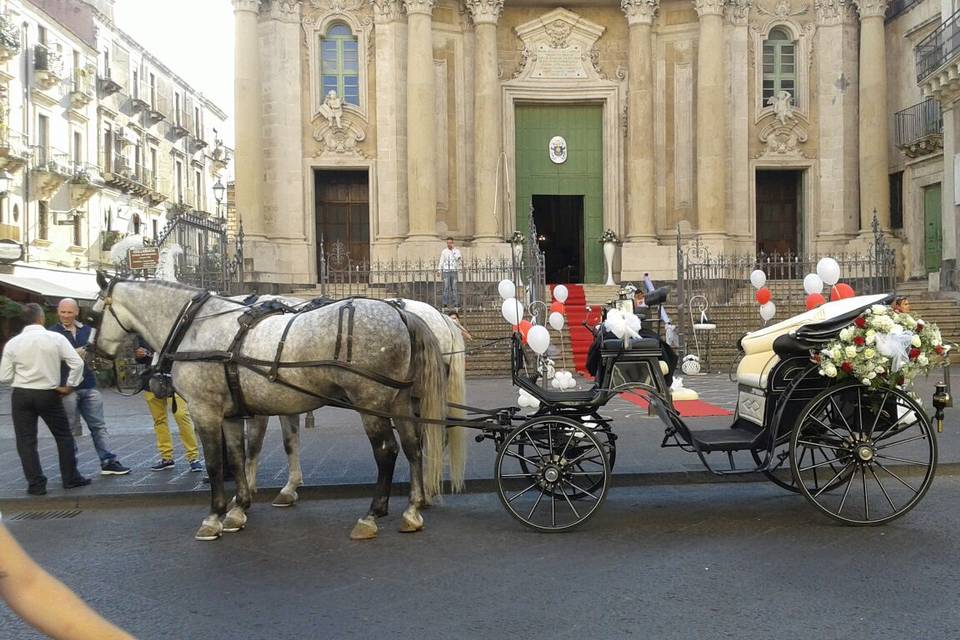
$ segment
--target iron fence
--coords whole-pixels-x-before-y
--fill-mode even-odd
[[[243,234],[242,229],[237,233],[235,249],[229,253],[225,219],[191,211],[175,212],[159,235],[156,244],[161,250],[161,262],[166,259],[165,252],[174,252],[176,279],[181,282],[225,294],[239,293],[243,284]],[[179,246],[180,251],[174,251],[174,245]]]
[[[943,134],[943,119],[939,101],[932,99],[928,99],[922,102],[895,113],[895,140],[898,147],[906,146],[917,142],[929,136]]]
[[[678,229],[677,242],[678,281],[677,286],[678,325],[682,343],[694,343],[693,324],[698,323],[701,310],[705,305],[707,316],[716,327],[709,337],[714,345],[732,347],[745,332],[761,328],[765,324],[759,315],[759,306],[755,300],[755,290],[750,283],[750,274],[756,269],[762,270],[767,276],[766,288],[770,290],[776,310],[775,322],[806,310],[806,295],[802,281],[807,274],[816,273],[817,264],[824,255],[808,254],[713,254],[697,236],[684,238]],[[851,286],[857,295],[895,292],[896,285],[896,261],[894,249],[888,247],[875,215],[872,227],[873,241],[868,251],[861,253],[849,252],[829,255],[840,264],[842,282]],[[716,362],[706,363],[713,369],[728,364],[729,348],[718,353]],[[824,298],[830,299],[830,288],[824,287]]]

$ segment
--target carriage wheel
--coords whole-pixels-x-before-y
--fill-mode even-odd
[[[496,461],[496,476],[500,500],[511,515],[527,526],[540,531],[553,532],[568,530],[580,525],[593,515],[605,499],[609,484],[609,469],[604,444],[595,434],[572,419],[556,416],[545,416],[528,421],[509,434],[501,446]]]
[[[928,419],[920,406],[901,389],[876,390],[854,382],[829,388],[819,394],[805,408],[792,432],[790,440],[790,462],[794,478],[801,478],[800,491],[808,501],[825,514],[846,524],[866,526],[883,524],[904,515],[922,499],[933,480],[937,458],[937,443]],[[813,472],[827,475],[827,479],[817,491],[810,488]],[[808,455],[815,449],[827,458],[814,463]]]
[[[769,468],[761,472],[766,477],[775,484],[793,493],[802,493],[792,472],[789,455],[790,447],[790,432],[779,438],[772,453],[772,460]],[[807,478],[809,490],[814,493],[825,487],[825,491],[831,491],[842,485],[846,478],[842,474],[834,478],[836,472],[841,469],[836,463],[830,462],[820,471],[820,467],[813,467],[819,472],[810,474]],[[831,451],[820,448],[812,448],[802,453],[803,459],[799,461],[801,467],[817,464],[831,459]],[[765,449],[751,450],[754,461],[758,466],[762,464],[766,453]],[[834,480],[828,484],[827,480]]]
[[[598,438],[603,445],[608,464],[609,472],[613,471],[616,458],[616,446],[615,439],[609,429],[595,429],[591,432]],[[594,473],[590,478],[593,482],[583,491],[574,491],[570,493],[570,498],[576,500],[587,497],[601,488],[605,479],[602,475]],[[529,457],[532,450],[530,444],[521,441],[518,446],[518,452],[521,457],[518,463],[524,473],[530,473],[530,467],[524,459]],[[548,440],[537,441],[536,437],[547,438],[548,433],[530,434],[538,447],[543,448],[549,446]],[[575,471],[588,472],[582,462],[577,462]]]

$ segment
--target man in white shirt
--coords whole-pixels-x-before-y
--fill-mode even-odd
[[[82,380],[84,363],[65,336],[44,329],[44,312],[38,304],[30,303],[24,306],[23,318],[25,326],[21,333],[7,342],[0,360],[0,384],[12,384],[12,414],[18,452],[31,495],[45,495],[47,479],[43,473],[37,450],[37,419],[42,418],[56,440],[63,486],[67,489],[89,485],[90,480],[81,476],[77,469],[74,438],[60,397],[70,393]],[[60,386],[61,374],[61,361],[67,362],[69,372],[65,386]]]
[[[459,299],[457,287],[457,275],[462,263],[462,256],[460,250],[454,247],[454,240],[451,236],[446,239],[447,247],[442,250],[438,267],[443,279],[443,286],[442,303],[444,310],[451,306],[455,309],[459,310]]]

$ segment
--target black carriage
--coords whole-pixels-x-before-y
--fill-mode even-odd
[[[660,342],[655,338],[607,339],[597,332],[602,362],[593,388],[581,391],[548,391],[537,384],[538,374],[527,375],[520,338],[513,336],[513,384],[539,400],[540,406],[532,415],[521,418],[515,408],[509,418],[523,421],[518,427],[505,420],[479,437],[496,440],[496,475],[499,497],[510,514],[524,524],[540,531],[566,531],[587,521],[605,500],[616,458],[616,435],[611,421],[602,415],[602,408],[620,392],[642,395],[665,426],[663,447],[677,447],[696,454],[708,470],[719,475],[761,473],[781,487],[801,494],[823,514],[849,525],[879,525],[904,515],[922,499],[933,479],[937,460],[937,444],[931,421],[916,398],[902,388],[877,389],[856,381],[842,382],[821,375],[813,356],[871,305],[891,303],[892,296],[867,296],[848,306],[849,310],[826,320],[811,322],[808,313],[742,337],[737,410],[727,429],[691,429],[674,409]],[[934,400],[937,421],[950,398],[940,386]],[[733,454],[748,451],[752,462],[748,468],[737,468]],[[717,468],[718,456],[726,468]]]

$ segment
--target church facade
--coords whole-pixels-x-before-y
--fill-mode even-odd
[[[911,118],[941,118],[938,104],[924,97],[916,79],[914,47],[941,24],[939,4],[928,0],[891,6],[881,0],[585,0],[564,7],[537,0],[236,0],[236,204],[246,232],[245,267],[247,280],[285,287],[317,283],[321,255],[336,244],[356,261],[435,260],[449,235],[468,257],[509,256],[508,238],[534,216],[551,281],[596,282],[603,278],[600,236],[609,228],[621,239],[615,266],[621,280],[637,280],[646,272],[663,279],[675,277],[677,229],[697,234],[714,252],[823,253],[867,250],[874,216],[897,249],[901,278],[938,271],[929,259],[929,217],[953,209],[953,195],[943,190],[942,130],[910,129]]]

